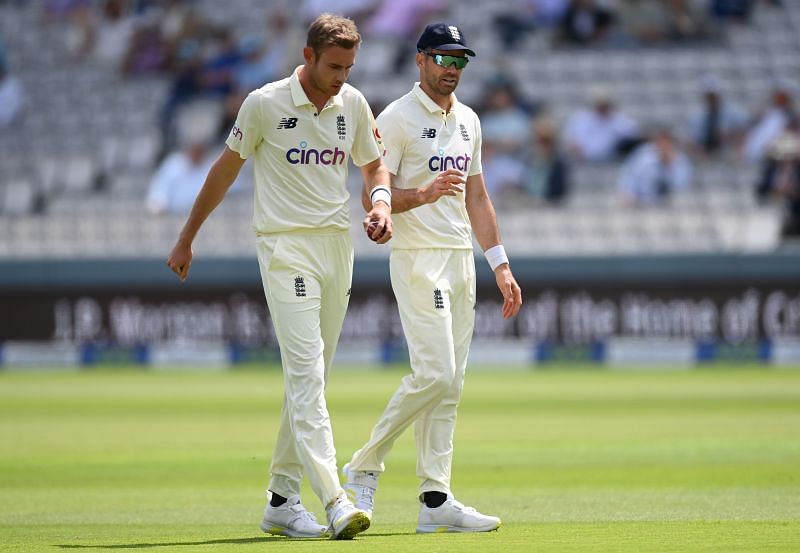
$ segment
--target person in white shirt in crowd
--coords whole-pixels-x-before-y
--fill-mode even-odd
[[[747,119],[744,111],[724,96],[720,79],[715,74],[706,74],[699,81],[700,95],[700,100],[691,110],[688,117],[688,128],[687,145],[692,153],[701,157],[713,157],[725,154],[727,150],[737,150],[740,146],[746,127]]]
[[[0,44],[0,127],[8,127],[18,119],[22,112],[24,104],[24,89],[19,79],[10,73],[8,67],[4,50],[2,44]]]
[[[220,118],[220,109],[218,105],[210,102],[197,102],[182,109],[178,116],[177,126],[180,148],[166,155],[157,168],[151,179],[146,201],[147,210],[153,214],[188,214],[194,203],[216,158],[211,151],[211,147],[215,140]],[[231,189],[237,189],[236,183]]]
[[[618,109],[610,91],[606,86],[595,85],[589,91],[590,106],[580,109],[569,117],[565,127],[564,138],[568,153],[578,161],[605,162],[616,159],[640,139],[639,125],[635,120]]]
[[[770,146],[756,190],[758,199],[763,202],[772,197],[782,205],[783,217],[781,233],[783,237],[800,238],[800,119],[795,119],[788,124],[786,128]]]
[[[678,148],[675,138],[667,127],[659,126],[653,133],[651,139],[634,150],[623,164],[618,181],[618,189],[624,203],[638,206],[666,204],[673,194],[687,190],[691,186],[692,167],[687,155]]]
[[[215,159],[211,154],[208,141],[201,140],[191,140],[181,149],[171,153],[164,158],[151,179],[150,187],[147,195],[146,206],[149,212],[156,214],[188,214],[196,198]]]
[[[485,142],[491,142],[500,152],[514,155],[522,153],[523,148],[531,142],[531,124],[534,107],[520,96],[516,83],[511,76],[501,72],[494,75],[487,80],[480,106],[478,110],[481,120],[482,133]]]
[[[780,81],[773,86],[771,103],[758,117],[747,133],[743,148],[743,155],[745,160],[752,163],[756,163],[764,160],[773,141],[778,138],[795,116],[793,101],[788,83]]]

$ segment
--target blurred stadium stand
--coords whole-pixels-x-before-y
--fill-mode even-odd
[[[22,80],[26,95],[25,111],[15,127],[0,130],[0,256],[5,258],[165,256],[184,217],[148,215],[144,209],[144,197],[160,151],[159,114],[171,84],[167,75],[125,77],[96,63],[71,59],[64,47],[69,26],[64,22],[43,22],[41,2],[0,2],[0,39],[5,43],[10,70]],[[461,22],[479,55],[460,84],[459,95],[468,103],[477,103],[499,60],[519,79],[521,91],[542,104],[559,124],[584,101],[587,87],[598,82],[609,86],[626,112],[641,120],[682,121],[698,93],[697,76],[710,71],[721,77],[727,97],[753,111],[765,103],[774,79],[782,78],[800,93],[800,2],[786,1],[782,7],[759,6],[749,24],[728,26],[724,38],[712,44],[632,48],[566,49],[553,47],[546,31],[528,35],[514,51],[505,52],[487,22],[508,5],[470,0],[451,4],[442,17]],[[768,252],[779,246],[780,206],[757,204],[753,191],[760,167],[726,159],[697,162],[693,188],[662,208],[633,209],[620,204],[614,190],[619,164],[575,166],[571,193],[564,206],[505,208],[499,217],[508,250],[514,255],[537,256],[659,253]],[[406,92],[416,75],[412,64],[398,74],[386,69],[392,58],[392,43],[367,36],[351,79],[377,107]],[[249,192],[228,198],[198,238],[197,250],[211,256],[244,256],[252,254]],[[262,34],[270,3],[251,0],[222,3],[206,0],[194,4],[207,19],[235,28],[238,34]],[[385,255],[354,230],[358,256]],[[355,215],[359,213],[357,171],[351,171]],[[305,25],[300,16],[292,24]]]
[[[197,262],[190,281],[180,287],[163,265],[186,215],[151,215],[144,205],[149,182],[164,151],[162,114],[175,76],[163,71],[126,76],[89,57],[78,60],[67,46],[75,39],[68,20],[44,18],[45,5],[86,5],[99,13],[103,0],[0,0],[0,39],[10,74],[19,78],[26,92],[23,114],[11,127],[0,127],[0,310],[15,314],[0,333],[0,363],[88,364],[103,359],[153,362],[162,342],[177,342],[176,359],[197,364],[197,343],[214,342],[213,363],[228,357],[234,362],[276,360],[254,253],[251,167],[246,166],[239,186],[211,216],[194,244]],[[666,205],[635,207],[621,203],[616,186],[622,162],[573,164],[570,194],[557,206],[533,202],[496,202],[503,238],[526,294],[526,305],[517,321],[500,320],[493,279],[485,267],[480,269],[476,359],[539,362],[553,359],[587,361],[651,358],[670,365],[723,357],[797,364],[800,347],[800,244],[781,237],[782,204],[757,201],[755,190],[763,168],[730,154],[711,159],[694,158],[693,187],[671,196]],[[638,46],[568,47],[554,44],[554,28],[524,34],[512,49],[505,48],[491,21],[528,1],[441,0],[444,9],[429,18],[459,22],[477,53],[459,86],[458,97],[478,108],[488,83],[500,70],[515,77],[520,91],[562,129],[569,115],[586,103],[588,89],[599,84],[608,88],[624,111],[641,122],[683,124],[700,91],[699,77],[710,72],[718,77],[726,96],[753,117],[769,100],[773,85],[779,81],[800,99],[800,1],[757,1],[749,21],[728,24],[712,41]],[[386,269],[387,248],[375,247],[360,229],[359,172],[351,169],[353,233],[357,261],[353,296],[339,351],[346,362],[404,359]],[[417,75],[413,63],[397,66],[397,40],[366,34],[351,80],[373,104],[375,111],[409,90]],[[206,21],[235,30],[237,36],[266,37],[269,12],[277,6],[287,11],[293,35],[303,36],[309,2],[178,0],[173,3],[193,6]],[[163,5],[162,0],[127,0],[129,9]]]

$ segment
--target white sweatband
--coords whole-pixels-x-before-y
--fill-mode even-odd
[[[387,205],[391,207],[391,200],[392,196],[391,191],[388,187],[381,185],[373,188],[370,194],[370,200],[373,207],[374,207],[377,201],[384,201]]]
[[[509,261],[504,248],[503,245],[497,245],[487,249],[484,253],[486,258],[493,272],[499,265],[505,263],[509,263]]]

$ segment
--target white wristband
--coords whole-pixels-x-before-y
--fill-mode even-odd
[[[486,258],[493,272],[499,265],[505,263],[509,263],[509,261],[504,248],[503,245],[497,245],[487,249],[484,253]]]
[[[373,188],[370,194],[370,200],[373,208],[378,201],[384,201],[387,205],[391,207],[391,202],[392,196],[391,191],[388,187],[380,185]]]

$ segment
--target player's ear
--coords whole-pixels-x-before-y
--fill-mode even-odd
[[[316,60],[315,52],[312,47],[307,46],[303,48],[303,55],[305,63],[309,65],[313,65]]]
[[[422,68],[423,65],[425,60],[426,55],[425,54],[421,52],[417,52],[415,58],[415,62],[418,68]]]

